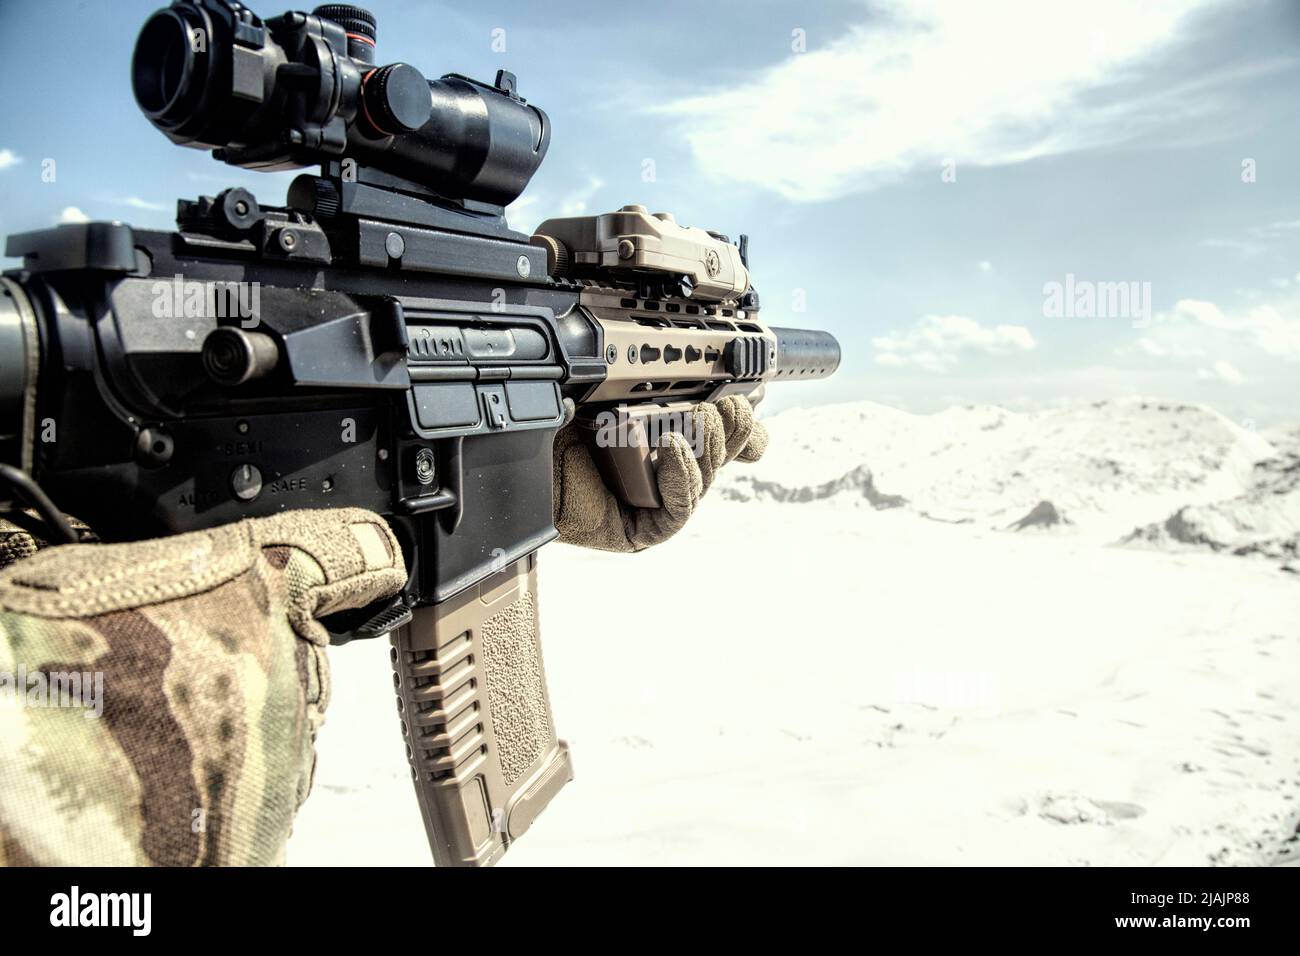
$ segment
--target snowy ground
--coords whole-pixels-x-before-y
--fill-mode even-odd
[[[506,858],[505,865],[683,863],[1257,864],[1300,858],[1300,581],[1285,550],[1245,552],[1166,540],[1114,543],[1187,507],[1244,500],[1253,539],[1287,542],[1290,503],[1259,516],[1260,487],[1286,471],[1292,432],[1259,437],[1196,407],[1111,403],[1030,417],[981,408],[919,419],[866,403],[776,416],[769,460],[738,467],[677,540],[637,556],[611,556],[552,545],[542,555],[543,640],[557,727],[573,747],[577,776]],[[291,864],[428,864],[429,857],[399,738],[385,647],[360,643],[334,651],[335,699],[320,743],[317,782],[288,849]],[[1019,532],[1003,529],[1041,500],[1053,501],[1064,522]],[[924,460],[916,443],[932,439],[940,462]]]

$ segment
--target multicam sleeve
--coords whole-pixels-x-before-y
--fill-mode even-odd
[[[117,545],[79,544],[41,550],[0,572],[0,862],[10,865],[256,865],[281,863],[293,817],[310,789],[314,760],[313,742],[328,702],[327,632],[315,618],[393,595],[407,580],[402,555],[391,530],[376,515],[357,509],[294,512],[154,541]]]

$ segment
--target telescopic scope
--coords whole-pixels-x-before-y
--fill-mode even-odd
[[[349,158],[454,200],[474,200],[504,206],[520,195],[545,156],[551,133],[546,114],[517,95],[514,76],[502,70],[492,86],[453,73],[430,82],[413,66],[399,62],[376,67],[377,18],[363,8],[341,4],[320,5],[310,14],[289,12],[265,21],[235,0],[180,0],[150,16],[140,33],[132,60],[132,88],[141,111],[176,144],[208,150],[227,164],[265,170],[296,168]]]

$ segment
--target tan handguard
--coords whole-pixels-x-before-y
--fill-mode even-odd
[[[437,866],[484,866],[497,862],[573,775],[568,746],[555,735],[542,660],[537,609],[537,558],[534,552],[441,604],[415,609],[413,622],[392,632],[392,656],[403,731],[419,804]]]

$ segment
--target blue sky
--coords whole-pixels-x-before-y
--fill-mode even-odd
[[[487,79],[505,67],[554,121],[551,153],[510,220],[525,231],[547,216],[602,212],[632,201],[675,212],[680,222],[751,236],[751,263],[768,322],[829,328],[841,338],[846,358],[836,379],[771,391],[772,407],[866,398],[918,411],[983,402],[1024,409],[1132,393],[1206,402],[1238,421],[1261,426],[1300,417],[1300,4],[1289,0],[1092,0],[1088,2],[934,0],[802,3],[762,0],[654,4],[485,2],[457,6],[408,0],[371,0],[379,21],[379,60],[408,60],[430,76],[457,71]],[[141,117],[131,95],[127,68],[137,28],[158,3],[132,0],[1,0],[0,77],[9,93],[0,110],[0,232],[11,233],[83,217],[170,227],[176,199],[245,184],[264,202],[278,202],[292,174],[255,174],[222,166],[202,152],[173,147]],[[1105,315],[1048,314],[1048,288],[1136,282],[1128,309]],[[56,162],[54,182],[41,180],[46,159]],[[282,8],[255,3],[265,17]]]

